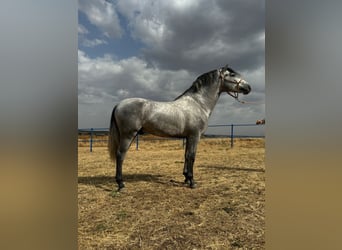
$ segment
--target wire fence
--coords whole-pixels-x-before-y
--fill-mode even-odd
[[[205,134],[204,133],[204,138],[226,138],[230,140],[230,147],[233,148],[234,146],[234,138],[264,138],[264,124],[224,124],[220,125],[209,125],[207,130]],[[79,138],[78,140],[78,144],[83,146],[89,144],[89,149],[91,153],[95,145],[99,143],[105,144],[108,142],[108,138],[109,128],[87,128],[85,129],[78,129]],[[141,141],[154,140],[181,140],[184,148],[185,144],[185,138],[177,138],[147,137],[146,134],[142,135],[138,134],[135,139],[133,143],[135,143],[136,150],[139,150],[139,145]],[[242,131],[241,128],[245,128]],[[253,131],[250,129],[253,128]]]

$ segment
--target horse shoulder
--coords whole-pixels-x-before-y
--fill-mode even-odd
[[[205,109],[196,101],[189,97],[187,98],[189,99],[185,98],[177,103],[180,108],[181,106],[181,111],[184,117],[185,123],[186,123],[186,127],[191,129],[195,131],[203,131],[207,128],[208,120],[210,113]]]

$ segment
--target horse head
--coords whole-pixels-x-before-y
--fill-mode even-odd
[[[249,93],[251,90],[251,88],[247,81],[243,79],[239,73],[235,71],[227,65],[226,66],[220,69],[219,70],[219,79],[221,80],[220,87],[220,92],[227,92],[227,93],[235,98],[238,98],[238,93],[241,93],[245,95]]]

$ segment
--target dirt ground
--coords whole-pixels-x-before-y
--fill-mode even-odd
[[[138,152],[133,144],[127,155],[123,168],[123,175],[126,187],[124,192],[118,193],[114,178],[115,168],[108,155],[107,149],[104,145],[93,148],[93,152],[89,153],[89,147],[80,144],[78,150],[78,239],[79,249],[265,249],[265,165],[264,161],[265,147],[264,139],[235,139],[234,149],[230,149],[230,139],[202,139],[199,144],[194,167],[194,176],[197,183],[197,188],[191,189],[183,185],[184,178],[182,174],[184,161],[184,151],[180,140],[140,141]]]

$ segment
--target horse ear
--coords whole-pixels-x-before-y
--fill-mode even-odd
[[[222,69],[223,71],[224,69],[224,71],[228,69],[228,68],[229,67],[227,63]]]

